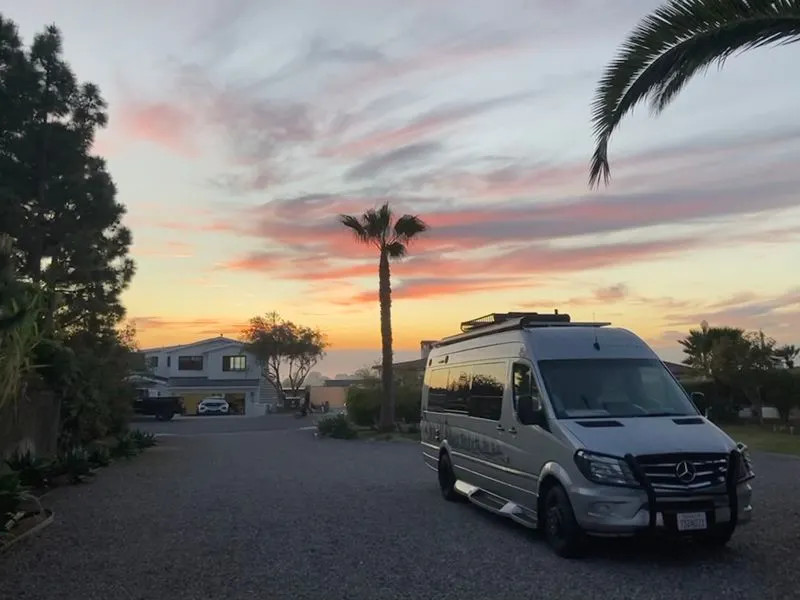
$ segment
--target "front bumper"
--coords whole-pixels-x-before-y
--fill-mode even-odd
[[[653,523],[651,526],[651,511],[647,493],[643,490],[606,487],[574,487],[568,491],[576,519],[583,529],[590,533],[628,535],[644,531],[652,528],[665,531],[674,529],[674,515],[679,512],[706,512],[708,525],[730,524],[732,514],[727,494],[723,493],[681,497],[658,497],[655,502]],[[749,522],[752,517],[752,507],[751,503],[752,487],[748,481],[737,486],[737,515],[734,525],[739,525]]]
[[[577,485],[568,490],[577,522],[588,532],[600,534],[629,535],[648,530],[677,532],[676,517],[678,513],[705,513],[708,530],[720,525],[734,527],[749,522],[752,517],[752,487],[749,479],[740,481],[737,470],[738,456],[734,450],[729,458],[726,484],[688,494],[657,494],[633,457],[625,457],[641,485],[639,489],[593,485]]]

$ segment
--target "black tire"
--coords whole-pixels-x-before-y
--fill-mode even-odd
[[[451,460],[445,451],[439,456],[438,469],[438,477],[441,494],[445,500],[453,502],[461,501],[465,498],[455,490],[456,479]]]
[[[543,505],[544,510],[541,519],[542,530],[548,543],[557,555],[566,558],[576,558],[584,555],[587,543],[586,535],[577,522],[567,494],[559,484],[553,484],[545,493]]]
[[[727,525],[721,525],[715,527],[703,535],[698,537],[698,540],[702,545],[713,548],[721,548],[727,545],[733,535],[734,529]]]

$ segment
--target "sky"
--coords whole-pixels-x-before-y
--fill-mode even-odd
[[[228,0],[158,1],[86,0],[10,0],[1,11],[17,23],[26,43],[48,23],[62,29],[65,55],[80,80],[97,83],[109,105],[109,126],[98,134],[94,150],[106,158],[133,234],[137,273],[123,300],[142,347],[188,342],[219,334],[237,337],[250,317],[272,311],[325,332],[331,345],[319,370],[331,376],[377,362],[380,347],[376,254],[357,244],[337,220],[339,213],[357,214],[388,201],[396,214],[419,214],[431,227],[392,268],[394,345],[397,361],[418,357],[420,341],[455,333],[462,320],[505,310],[566,311],[576,320],[603,320],[635,331],[666,360],[681,360],[679,339],[701,322],[763,330],[781,343],[800,343],[800,168],[799,82],[784,73],[796,71],[800,45],[755,50],[734,57],[691,82],[672,105],[654,119],[644,105],[625,121],[610,145],[612,183],[595,191],[588,187],[588,162],[592,152],[591,103],[596,83],[628,32],[659,0]]]

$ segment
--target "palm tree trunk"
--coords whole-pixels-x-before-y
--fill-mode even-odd
[[[385,251],[381,251],[379,266],[379,295],[382,350],[382,401],[379,426],[381,430],[387,431],[394,429],[394,393],[392,359],[393,361],[392,342],[391,311],[391,291],[389,257]]]

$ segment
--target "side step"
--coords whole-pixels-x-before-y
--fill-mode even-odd
[[[535,514],[513,502],[503,498],[476,486],[457,480],[455,484],[455,489],[460,493],[464,495],[474,504],[493,513],[508,517],[525,526],[531,528],[537,528],[537,520]]]

